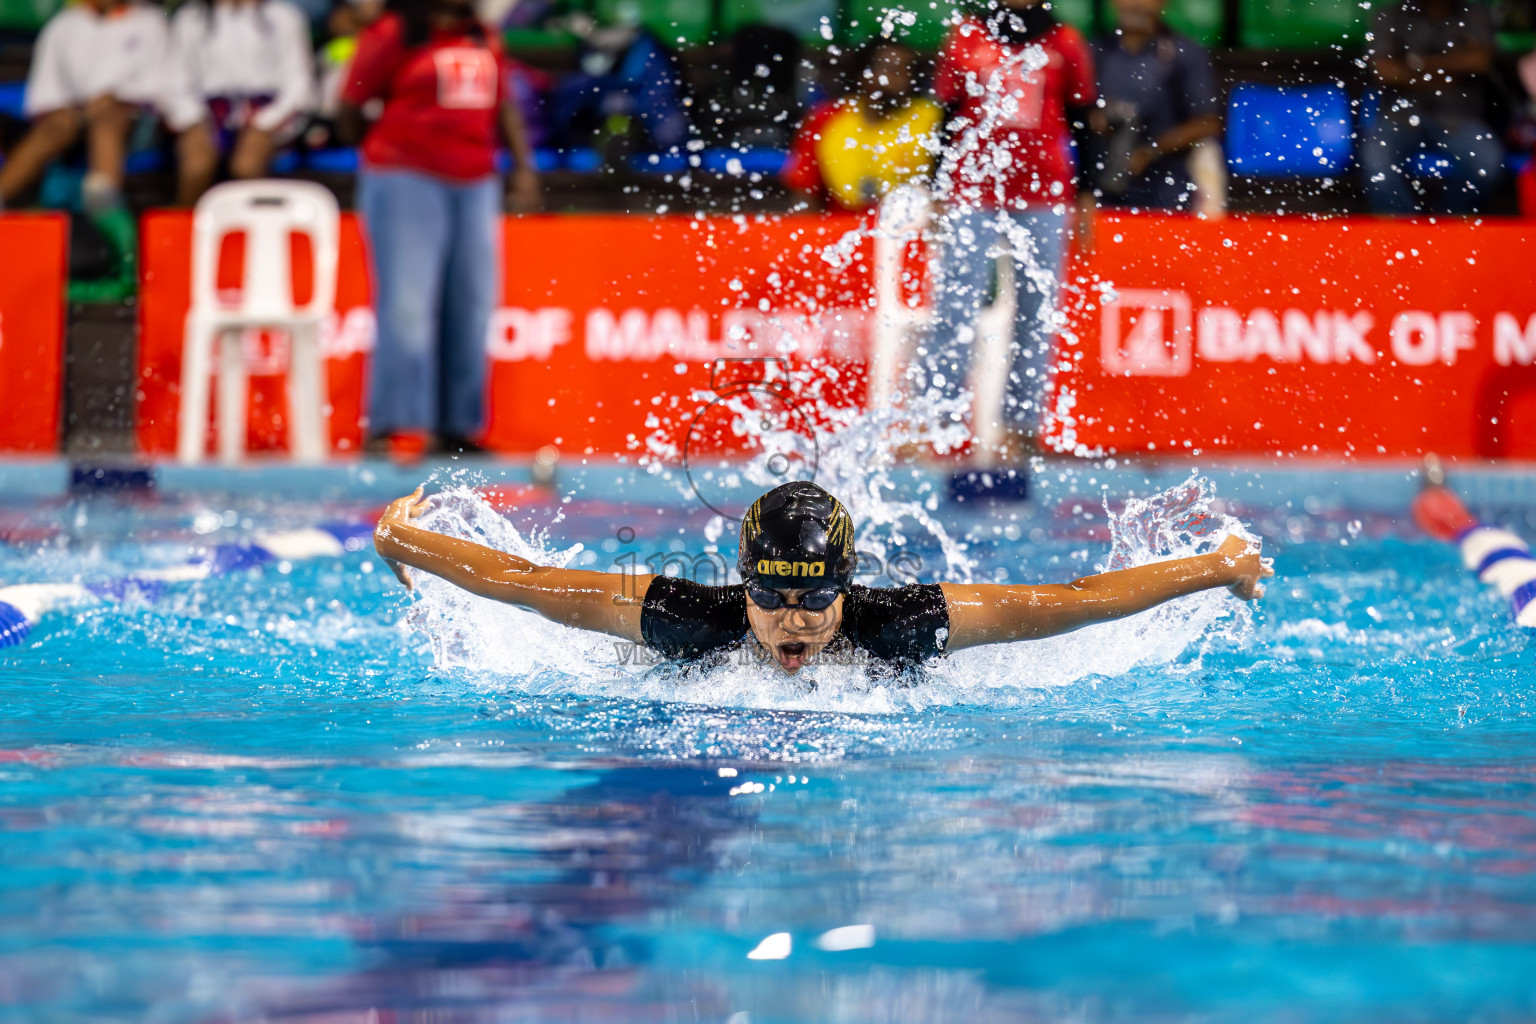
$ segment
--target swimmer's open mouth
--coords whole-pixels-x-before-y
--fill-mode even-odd
[[[793,643],[784,643],[779,645],[779,649],[782,655],[787,658],[803,658],[806,653],[808,644],[802,642],[797,642]]]

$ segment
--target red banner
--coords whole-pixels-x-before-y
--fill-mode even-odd
[[[1456,455],[1536,457],[1536,277],[1530,266],[1536,230],[1529,222],[1410,221],[1379,219],[1242,218],[1216,223],[1160,217],[1102,218],[1093,255],[1073,272],[1078,291],[1068,308],[1077,343],[1063,343],[1059,350],[1073,367],[1061,385],[1075,400],[1062,431],[1069,446],[1108,451],[1229,451],[1276,454],[1416,455],[1429,450]]]
[[[56,452],[59,444],[61,396],[63,370],[64,294],[67,271],[68,219],[60,214],[0,214],[0,409],[0,451],[16,453]]]
[[[1074,265],[1061,356],[1072,368],[1061,377],[1052,432],[1062,446],[1082,452],[1181,451],[1404,456],[1431,449],[1453,455],[1536,456],[1536,291],[1524,262],[1536,235],[1526,224],[1246,218],[1212,224],[1176,217],[1101,216],[1095,250]],[[489,445],[505,451],[529,451],[550,443],[573,455],[644,452],[649,437],[680,443],[731,357],[788,352],[790,364],[820,364],[818,401],[861,402],[869,337],[872,246],[857,217],[692,217],[546,216],[506,220],[505,296],[486,342],[491,363]],[[190,217],[158,212],[144,219],[140,442],[149,453],[174,451],[182,324],[188,302]],[[361,240],[350,216],[343,227],[337,318],[326,335],[331,361],[332,435],[338,450],[356,449],[361,433],[365,362],[373,337]],[[251,447],[281,447],[281,339],[252,338],[247,346],[253,379]]]
[[[568,452],[613,454],[642,451],[647,435],[671,425],[679,445],[697,405],[689,396],[716,383],[715,360],[791,344],[794,362],[826,359],[845,365],[862,358],[869,276],[858,251],[849,250],[850,267],[840,275],[829,274],[824,253],[861,222],[853,218],[641,218],[622,216],[508,218],[505,225],[505,296],[489,331],[490,389],[489,446],[506,451],[531,451],[550,443]],[[164,210],[144,218],[138,439],[144,451],[163,455],[175,451],[183,325],[190,300],[190,214]],[[354,216],[343,215],[336,318],[324,334],[329,359],[332,442],[339,451],[356,450],[361,438],[366,365],[374,334],[361,237]],[[262,336],[245,339],[252,392],[249,448],[283,448],[283,339]],[[851,374],[822,392],[839,403],[859,400],[857,378]]]
[[[144,453],[169,454],[176,450],[183,334],[191,297],[191,213],[186,211],[153,211],[141,219],[141,256],[138,439]],[[365,358],[374,341],[362,238],[350,214],[342,222],[336,302],[337,316],[326,332],[333,447],[340,451],[355,451],[359,445]],[[251,375],[249,450],[261,450],[285,447],[283,374],[286,366],[286,351],[281,337],[251,334],[245,338],[247,367]],[[220,287],[239,280],[239,250],[226,245],[219,280]]]

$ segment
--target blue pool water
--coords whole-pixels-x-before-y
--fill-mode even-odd
[[[1060,640],[960,655],[921,678],[893,679],[832,665],[794,681],[740,665],[697,676],[622,664],[613,646],[427,584],[409,598],[368,551],[259,567],[54,610],[21,646],[0,651],[0,1020],[747,1022],[1238,1021],[1510,1021],[1536,1018],[1536,687],[1529,636],[1511,627],[1504,604],[1407,523],[1408,472],[1214,469],[1215,508],[1181,485],[1191,467],[1052,467],[1032,506],[954,507],[908,479],[886,505],[933,517],[942,538],[909,518],[869,530],[861,542],[887,560],[905,551],[928,580],[968,567],[976,578],[1061,581],[1111,557],[1107,496],[1125,556],[1137,561],[1235,515],[1262,537],[1278,576],[1256,610],[1218,594]],[[0,584],[110,580],[275,530],[363,520],[416,478],[383,468],[317,474],[162,472],[158,494],[67,499],[47,469],[5,468]],[[602,467],[500,514],[458,489],[430,523],[579,566],[732,545],[732,533],[671,479]],[[1536,493],[1517,473],[1460,478],[1481,512],[1535,535]],[[1165,507],[1123,504],[1172,486]]]

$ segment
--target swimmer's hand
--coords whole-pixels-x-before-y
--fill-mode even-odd
[[[393,539],[393,531],[398,527],[410,525],[410,521],[420,516],[430,508],[430,503],[422,499],[423,487],[419,486],[412,494],[391,502],[382,515],[376,527],[374,538],[375,546],[381,557],[408,591],[414,590],[414,584],[404,564],[383,554]]]
[[[1123,618],[1189,594],[1225,587],[1242,600],[1255,600],[1263,595],[1262,581],[1274,574],[1260,554],[1259,546],[1239,536],[1228,536],[1216,550],[1189,557],[1165,560],[1080,578],[1067,584],[1021,585],[941,583],[950,622],[950,632],[946,650],[1059,635],[1091,624]]]
[[[373,535],[377,552],[408,590],[414,587],[408,568],[428,573],[480,597],[522,607],[563,625],[605,633],[638,644],[646,642],[640,624],[643,599],[653,576],[570,569],[535,564],[526,558],[472,541],[439,533],[413,522],[433,505],[423,499],[421,487],[410,495],[392,502],[382,514]]]
[[[1236,596],[1246,601],[1256,600],[1263,597],[1265,589],[1260,581],[1274,575],[1273,568],[1264,564],[1259,546],[1238,535],[1229,535],[1218,548],[1215,554],[1229,579],[1228,589]]]

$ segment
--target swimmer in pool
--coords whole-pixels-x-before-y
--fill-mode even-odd
[[[1088,576],[1063,585],[924,584],[874,589],[852,583],[856,563],[853,520],[838,500],[814,483],[790,482],[771,490],[751,506],[742,524],[738,566],[743,584],[717,587],[665,575],[633,575],[540,566],[512,554],[432,532],[411,522],[429,508],[421,489],[390,504],[376,528],[375,547],[407,589],[413,587],[407,566],[434,574],[472,593],[529,609],[552,621],[625,638],[674,660],[700,659],[731,649],[751,638],[784,671],[792,675],[824,654],[860,649],[875,659],[900,665],[914,664],[967,647],[1049,637],[1093,623],[1122,618],[1183,595],[1225,586],[1244,601],[1258,599],[1272,570],[1262,564],[1258,547],[1232,535],[1211,553]]]

